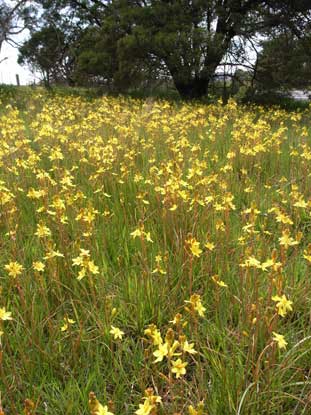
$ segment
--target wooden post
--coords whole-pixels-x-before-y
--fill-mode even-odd
[[[16,80],[17,86],[20,86],[20,81],[19,74],[16,74]]]

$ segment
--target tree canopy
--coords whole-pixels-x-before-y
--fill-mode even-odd
[[[311,5],[309,0],[115,0],[108,1],[92,0],[43,0],[38,2],[39,12],[29,38],[20,50],[21,62],[40,69],[42,73],[54,73],[53,78],[79,83],[88,83],[93,82],[109,85],[116,89],[122,90],[138,83],[169,77],[179,93],[185,99],[200,98],[208,93],[210,85],[219,67],[224,64],[237,68],[248,65],[246,57],[254,41],[260,37],[272,41],[260,57],[262,69],[272,62],[267,59],[267,50],[276,42],[281,41],[283,32],[290,34],[294,42],[300,42],[310,30],[311,16]],[[50,60],[49,55],[54,48],[57,53]]]
[[[258,57],[256,80],[257,86],[262,90],[273,90],[286,91],[292,88],[302,89],[306,89],[310,86],[311,76],[311,36],[307,35],[297,38],[291,33],[287,31],[271,39],[262,42],[262,49]]]

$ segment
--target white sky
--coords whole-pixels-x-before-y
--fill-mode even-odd
[[[19,74],[20,81],[21,85],[26,85],[34,82],[34,76],[27,67],[20,66],[17,62],[18,54],[18,50],[7,43],[3,43],[0,54],[0,61],[6,57],[8,58],[0,63],[0,84],[4,83],[7,84],[16,84],[16,74]],[[19,41],[25,39],[25,34],[19,39],[14,38],[15,41]]]
[[[27,67],[23,67],[18,65],[17,61],[18,55],[18,49],[12,46],[5,42],[2,44],[0,54],[0,83],[11,84],[16,84],[16,74],[20,75],[19,76],[21,85],[26,85],[34,82],[34,76]],[[22,43],[28,36],[29,31],[25,30],[19,34],[13,37],[14,42]],[[7,0],[6,3],[10,5],[14,5],[16,1],[12,0]],[[5,58],[8,58],[3,61],[1,61]]]

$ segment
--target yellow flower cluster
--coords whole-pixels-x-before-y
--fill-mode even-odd
[[[310,109],[290,113],[278,108],[244,107],[230,100],[226,108],[218,103],[208,105],[106,97],[91,99],[31,92],[27,106],[20,110],[11,105],[2,105],[0,113],[0,269],[1,273],[0,343],[4,386],[8,381],[14,394],[4,398],[12,413],[19,412],[9,400],[16,394],[20,402],[25,389],[41,390],[41,384],[60,390],[70,376],[79,378],[71,387],[81,388],[83,382],[95,391],[94,378],[102,393],[115,401],[103,406],[92,392],[88,398],[91,415],[108,415],[125,412],[146,415],[178,413],[205,415],[203,398],[209,413],[255,413],[254,394],[259,409],[262,396],[272,396],[273,413],[308,412],[308,406],[281,406],[281,396],[293,397],[303,405],[298,385],[306,385],[306,364],[295,354],[308,344],[309,335],[311,248],[310,230],[311,204],[311,178]],[[68,407],[63,403],[60,411],[79,412],[76,406],[84,392],[76,389]],[[41,368],[51,367],[52,379],[45,384]],[[292,379],[283,387],[278,379],[281,372],[284,379]],[[41,395],[32,400],[41,405]],[[17,355],[20,362],[13,364]],[[216,394],[209,400],[208,393]]]

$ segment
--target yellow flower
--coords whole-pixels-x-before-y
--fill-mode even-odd
[[[190,238],[190,239],[186,241],[193,256],[198,257],[200,257],[202,250],[200,248],[200,242],[199,242],[194,238]]]
[[[79,271],[77,279],[80,280],[84,278],[86,274],[86,270],[87,269],[83,268]]]
[[[214,283],[221,287],[225,288],[229,287],[228,286],[224,281],[220,280],[218,275],[215,275],[211,277]]]
[[[120,339],[121,341],[122,339],[122,338],[125,333],[121,330],[119,328],[115,327],[112,324],[111,326],[111,330],[108,332],[114,336],[114,340]]]
[[[8,271],[9,276],[11,276],[14,278],[15,278],[22,273],[23,268],[24,269],[22,265],[17,262],[11,262],[8,264],[6,264],[4,268]]]
[[[214,250],[215,246],[215,244],[211,242],[206,242],[204,246],[210,251]]]
[[[286,229],[286,230],[282,232],[282,237],[279,238],[279,241],[280,245],[284,246],[285,249],[288,249],[289,246],[294,246],[299,244],[299,241],[294,239],[291,236],[290,238],[290,233],[288,229]]]
[[[13,313],[6,311],[7,310],[3,307],[4,308],[0,308],[0,320],[4,321],[7,320],[12,320],[11,314]]]
[[[158,349],[159,350],[154,351],[153,354],[156,358],[157,359],[153,362],[155,363],[160,362],[162,361],[164,357],[168,356],[169,351],[168,347],[168,343],[166,342],[163,344],[159,344]]]
[[[297,202],[293,204],[293,206],[303,208],[307,208],[308,206],[307,202],[304,201],[303,198],[300,198]]]
[[[188,407],[189,415],[198,415],[198,413],[196,409],[191,405]]]
[[[45,257],[43,258],[46,260],[47,260],[57,257],[61,257],[61,258],[65,256],[57,250],[56,251],[52,249],[51,251],[47,252]]]
[[[275,341],[280,349],[285,349],[288,343],[285,340],[284,336],[275,332],[273,332],[273,341]]]
[[[141,230],[142,229],[137,228],[139,229],[137,229],[130,233],[130,234],[134,239],[138,237],[141,237],[143,233]]]
[[[148,400],[144,400],[146,401],[142,404],[139,404],[139,409],[135,411],[135,414],[138,415],[149,415],[153,409],[154,408],[153,404],[152,406]]]
[[[311,245],[310,243],[305,251],[304,249],[304,253],[303,257],[310,263],[311,263]]]
[[[139,409],[135,411],[135,415],[149,415],[156,408],[156,404],[161,402],[161,397],[156,395],[153,395],[153,390],[152,388],[148,388],[145,392],[144,402],[143,404],[139,404]]]
[[[280,297],[276,295],[277,296],[273,296],[272,299],[275,302],[277,302],[276,306],[278,310],[278,314],[283,317],[285,317],[288,311],[292,311],[292,301],[288,300],[285,295],[282,295],[282,297]]]
[[[282,264],[279,262],[275,262],[275,260],[273,259],[268,259],[260,265],[263,271],[266,271],[268,268],[273,267],[273,270],[276,270],[281,267]]]
[[[191,354],[195,354],[198,352],[196,351],[195,351],[194,347],[194,343],[188,343],[188,342],[186,339],[182,345],[182,350],[187,353]]]
[[[147,241],[153,243],[153,239],[152,241],[150,232],[146,232],[145,235]]]
[[[144,330],[144,334],[150,337],[151,337],[152,341],[153,341],[153,345],[157,346],[163,343],[163,340],[160,332],[154,324],[150,325],[149,325],[147,329]]]
[[[155,259],[156,261],[156,268],[152,271],[153,275],[155,273],[159,273],[163,275],[166,275],[166,271],[164,270],[162,265],[163,261],[163,260],[161,255],[156,255]]]
[[[34,234],[40,238],[41,238],[52,235],[50,229],[46,226],[44,224],[40,223],[41,224],[37,224],[37,230]]]
[[[80,280],[84,278],[86,274],[87,270],[88,270],[94,275],[99,274],[99,267],[94,264],[94,261],[89,258],[90,256],[89,250],[81,249],[80,250],[80,255],[77,257],[72,259],[72,262],[73,266],[80,266],[81,268],[78,274],[78,275],[77,279]]]
[[[181,323],[182,319],[182,314],[178,313],[174,316],[173,320],[169,321],[171,323],[174,325],[179,325]]]
[[[76,323],[76,321],[74,321],[74,320],[67,317],[64,317],[64,323],[62,327],[61,326],[61,331],[63,332],[68,330],[70,324],[71,325],[72,325]]]
[[[72,262],[73,266],[82,266],[86,264],[88,260],[87,258],[90,257],[90,250],[80,249],[80,255],[77,257],[72,259]]]
[[[185,300],[185,303],[189,303],[192,306],[193,310],[197,311],[199,315],[199,316],[203,317],[206,310],[206,309],[202,304],[201,300],[200,295],[196,294],[193,294],[190,298],[190,300]]]
[[[247,258],[243,264],[240,264],[241,267],[244,268],[246,267],[247,268],[253,267],[259,269],[263,268],[262,267],[260,261],[255,258],[254,256],[251,256]]]
[[[202,400],[198,405],[197,409],[196,409],[191,405],[188,407],[189,415],[203,415],[204,407],[204,403]]]
[[[109,411],[107,406],[105,405],[104,407],[96,398],[96,394],[95,396],[94,392],[90,392],[89,397],[89,407],[91,414],[92,415],[113,415],[113,413]]]
[[[93,261],[89,261],[88,264],[88,268],[91,273],[95,275],[95,274],[99,274],[99,267],[95,265]]]
[[[179,357],[176,361],[172,361],[173,368],[172,369],[172,373],[175,373],[176,378],[179,378],[185,374],[186,374],[186,370],[185,367],[189,364],[186,362],[182,362],[182,361]]]
[[[202,304],[200,300],[198,300],[194,308],[198,313],[201,317],[203,317],[206,310],[206,309]]]
[[[39,261],[34,261],[32,265],[34,270],[39,272],[43,272],[45,268],[45,264],[43,262]]]
[[[145,232],[144,230],[144,226],[141,226],[141,228],[138,228],[129,234],[133,237],[133,239],[137,238],[145,239],[149,242],[153,243],[153,239],[152,241],[150,232]]]
[[[311,255],[306,252],[308,251],[304,251],[304,255],[303,256],[307,261],[311,263]]]
[[[282,222],[280,223],[292,225],[293,223],[293,221],[284,213],[278,210],[277,212],[276,219],[277,222]]]

